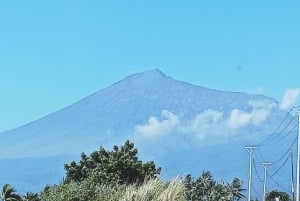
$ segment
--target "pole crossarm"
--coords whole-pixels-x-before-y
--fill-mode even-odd
[[[272,165],[272,162],[263,162],[261,163],[264,168],[267,168],[268,165]]]

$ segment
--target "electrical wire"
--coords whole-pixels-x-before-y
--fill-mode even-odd
[[[290,122],[289,122],[283,130],[279,133],[278,133],[276,138],[273,138],[273,141],[267,144],[266,146],[270,146],[275,144],[283,140],[287,137],[294,131],[297,131],[295,130],[297,127],[297,122],[294,127],[293,127],[288,131],[285,133],[283,132],[287,129],[289,129],[287,128],[292,126],[290,126],[291,124],[291,123],[295,120],[291,118]]]
[[[285,187],[284,187],[281,185],[275,180],[274,179],[274,178],[267,173],[267,177],[268,175],[270,179],[278,186],[286,192],[290,192],[290,190]]]
[[[253,158],[253,163],[255,171],[257,177],[260,182],[263,182],[263,179],[259,176],[256,165],[255,161]]]
[[[288,149],[283,155],[273,162],[273,164],[275,164],[282,160],[288,153],[289,155],[289,153],[292,149],[293,146],[296,142],[298,138],[297,136],[289,147]]]
[[[280,142],[285,139],[289,136],[291,136],[291,133],[295,131],[298,124],[298,120],[297,124],[293,125],[293,121],[294,122],[299,119],[295,116],[299,114],[300,110],[299,110],[293,115],[291,114],[292,110],[296,108],[300,108],[300,106],[298,107],[294,107],[289,110],[286,114],[285,116],[274,130],[270,135],[259,143],[257,143],[258,148],[258,152],[259,154],[254,153],[256,160],[255,161],[253,158],[253,164],[256,176],[257,177],[259,182],[263,182],[262,178],[259,174],[257,168],[256,159],[258,162],[261,158],[263,163],[265,160],[265,158],[263,154],[263,149],[262,151],[261,147],[268,147],[273,144]],[[298,136],[297,136],[290,145],[283,155],[282,155],[273,162],[271,167],[275,170],[272,174],[267,173],[267,176],[274,182],[273,186],[275,184],[284,191],[292,193],[291,190],[290,190],[283,186],[273,178],[277,175],[280,175],[281,170],[285,167],[290,157],[288,154],[291,152],[298,138]],[[277,165],[283,160],[285,160],[280,164],[279,168]],[[254,187],[252,183],[251,185],[253,187]],[[288,117],[290,117],[291,116],[290,120]]]
[[[288,132],[287,131],[285,135],[283,135],[280,139],[279,137],[277,141],[282,141],[283,140],[293,132],[296,132],[298,130],[296,129],[298,126],[297,122],[294,126],[295,127],[292,127]]]
[[[251,187],[255,195],[259,195],[260,194],[257,190],[255,186],[254,186],[252,182]]]
[[[287,162],[290,156],[290,151],[292,151],[292,148],[296,141],[297,141],[297,137],[296,137],[292,144],[289,147],[285,153],[274,162],[272,164],[271,169],[274,169],[274,173],[270,176],[274,176],[276,175],[283,176],[280,173],[280,171],[284,166]],[[285,159],[284,162],[277,168],[278,169],[274,168],[281,160]]]
[[[262,146],[268,143],[266,142],[275,135],[277,131],[288,117],[290,114],[290,112],[292,109],[291,110],[287,112],[285,116],[281,121],[279,124],[269,136],[265,139],[259,143],[257,143],[258,146]]]
[[[275,160],[276,161],[272,163],[275,164],[282,160],[288,153],[290,150],[291,152],[291,149],[297,140],[297,136],[296,138],[293,142],[289,147],[288,149],[282,156]],[[261,159],[260,162],[264,162],[266,161],[261,149],[261,147],[258,147],[258,150],[259,156],[255,153],[257,152],[254,152],[255,156],[259,159]],[[285,138],[292,132],[295,131],[293,130],[297,127],[297,123],[289,132],[288,131],[286,135],[285,133],[285,137],[284,135],[280,140],[281,141]]]
[[[258,147],[258,149],[259,153],[263,160],[260,162],[265,162],[266,161],[264,156],[263,155],[260,147]]]
[[[269,142],[262,143],[257,146],[263,147],[261,146],[265,146],[269,145],[268,146],[272,145],[277,142],[278,142],[278,137],[283,134],[286,129],[290,126],[293,121],[295,121],[294,117],[293,119],[292,117],[290,120],[286,125],[281,131],[277,133],[274,133],[273,138],[269,140]],[[276,137],[275,135],[276,134]]]
[[[254,155],[260,163],[266,161],[264,159],[264,155],[263,157],[261,150],[260,152],[259,146],[257,149],[259,150],[260,155],[257,155],[256,151],[255,153],[254,151]],[[261,159],[263,160],[260,160]]]
[[[277,175],[277,174],[284,166],[287,162],[290,157],[289,154],[288,156],[284,162],[277,170],[278,171],[276,171],[271,175],[272,177],[276,175]]]

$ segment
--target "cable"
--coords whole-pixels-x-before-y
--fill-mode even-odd
[[[277,163],[285,157],[291,149],[297,140],[297,136],[296,138],[293,142],[289,147],[288,149],[283,155],[273,162],[273,164],[276,164]],[[258,158],[263,159],[261,160],[260,161],[260,162],[264,162],[266,161],[261,149],[261,147],[258,147],[258,149],[260,157],[255,153],[257,152],[254,152],[255,156]],[[280,139],[280,141],[287,137],[295,128],[296,126],[297,128],[297,123],[285,136]]]
[[[284,166],[287,162],[290,157],[289,155],[284,162],[277,170],[278,171],[274,171],[276,172],[271,175],[272,177],[276,175]]]
[[[285,138],[291,133],[292,133],[297,126],[297,124],[295,124],[295,126],[287,132],[285,133],[287,134],[283,134],[285,130],[289,127],[290,127],[291,123],[295,120],[292,117],[291,119],[287,125],[283,128],[281,132],[277,134],[277,138],[273,138],[273,142],[270,141],[268,144],[269,145],[265,144],[266,146],[270,146],[278,142],[279,142]],[[280,138],[279,138],[281,134],[282,135],[284,136]]]
[[[265,181],[259,176],[256,166],[254,159],[253,160],[253,161],[255,172],[257,176],[257,178],[258,178],[260,182],[261,182]]]
[[[287,187],[284,187],[278,183],[278,182],[274,180],[274,178],[267,173],[267,177],[268,175],[270,179],[282,189],[286,192],[290,192],[291,191],[285,188]]]
[[[298,138],[297,136],[289,147],[288,149],[283,155],[273,162],[273,164],[275,164],[282,160],[292,149],[293,146],[296,142]]]
[[[290,114],[290,112],[292,109],[291,110],[287,112],[285,116],[279,124],[271,134],[265,139],[259,143],[258,144],[257,142],[258,146],[262,146],[265,145],[268,140],[274,135],[275,135],[276,132],[287,118]]]
[[[297,131],[295,130],[298,126],[298,124],[295,124],[295,126],[281,138],[279,139],[278,140],[278,141],[282,141],[284,139],[290,134],[294,131]]]
[[[252,190],[253,190],[255,195],[259,195],[261,193],[258,193],[258,192],[253,184],[254,183],[251,184]]]
[[[273,136],[276,134],[277,137],[279,137],[290,125],[294,120],[294,118],[291,118],[289,122],[288,121],[288,125],[287,123],[286,125],[279,133],[275,133],[274,134]],[[273,138],[269,140],[269,142],[267,142],[259,144],[260,148],[262,146],[266,146],[268,144],[269,147],[271,144],[273,144],[275,143],[273,141],[277,139],[275,138]],[[274,143],[270,143],[272,142]]]
[[[263,156],[258,146],[258,151],[259,149],[260,156],[258,156],[256,152],[254,152],[254,156],[256,156],[256,157],[260,163],[265,161]],[[263,159],[261,160],[258,159]]]

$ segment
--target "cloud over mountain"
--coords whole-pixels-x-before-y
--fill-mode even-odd
[[[275,99],[261,95],[215,90],[179,81],[167,76],[159,70],[156,69],[132,75],[73,104],[28,124],[6,132],[0,133],[1,141],[0,161],[3,160],[0,173],[0,178],[18,189],[28,191],[38,190],[54,180],[59,181],[64,175],[62,161],[76,160],[82,151],[89,152],[98,149],[101,145],[108,148],[115,144],[121,144],[128,139],[133,141],[139,149],[141,157],[156,161],[162,168],[162,178],[168,178],[186,173],[198,174],[202,169],[211,170],[227,179],[233,175],[232,169],[245,165],[243,160],[235,161],[242,158],[241,145],[245,143],[252,143],[254,139],[262,138],[274,128],[274,122],[278,122],[285,113],[277,107],[278,103]],[[5,173],[14,167],[18,167],[26,163],[26,175],[23,171],[9,175]],[[41,175],[51,175],[51,178],[40,176],[32,183],[32,179],[36,174]],[[239,174],[233,176],[240,176],[244,174],[241,169]],[[220,171],[218,163],[224,167]],[[43,161],[52,161],[45,164]]]
[[[284,94],[284,95],[280,104],[280,108],[284,110],[288,109],[295,103],[297,99],[300,95],[300,88],[295,88],[291,89],[287,89]]]
[[[277,105],[274,103],[269,103],[265,101],[249,101],[248,105],[252,107],[251,111],[247,111],[239,109],[232,109],[229,116],[226,118],[224,112],[213,109],[208,109],[196,115],[190,120],[186,120],[186,118],[177,114],[175,114],[167,110],[163,110],[160,117],[151,116],[146,124],[136,126],[135,131],[136,135],[148,138],[153,138],[162,137],[173,134],[174,135],[192,135],[202,141],[208,138],[214,138],[216,143],[218,140],[222,141],[222,138],[234,137],[238,133],[239,129],[249,126],[260,126],[265,121],[266,121],[272,110]]]
[[[144,125],[140,125],[136,126],[135,131],[136,129],[136,134],[139,135],[146,137],[155,137],[167,135],[175,131],[178,126],[180,126],[180,119],[178,115],[174,115],[173,113],[166,110],[161,111],[161,116],[162,120],[159,120],[159,118],[152,116],[149,118],[148,123]]]

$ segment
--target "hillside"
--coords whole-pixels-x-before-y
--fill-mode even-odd
[[[214,90],[179,81],[167,76],[159,70],[156,69],[132,75],[69,106],[28,124],[12,130],[0,133],[1,140],[0,144],[1,148],[0,157],[1,164],[0,181],[4,183],[10,183],[23,191],[37,191],[46,184],[55,182],[63,177],[63,163],[78,157],[82,151],[89,152],[98,149],[101,144],[108,149],[114,144],[121,144],[127,139],[133,141],[139,150],[141,158],[148,160],[154,160],[162,169],[162,178],[168,178],[181,174],[191,173],[198,174],[204,170],[211,170],[216,177],[225,178],[236,176],[246,179],[247,175],[247,154],[242,146],[257,142],[269,135],[286,113],[278,109],[278,104],[275,99],[260,95]]]

